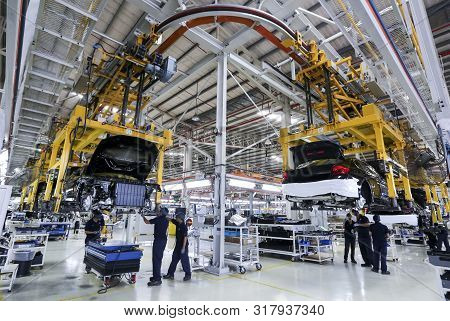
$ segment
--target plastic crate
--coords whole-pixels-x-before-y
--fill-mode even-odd
[[[320,240],[320,245],[331,245],[332,243],[332,241],[330,240]]]
[[[35,253],[34,251],[16,251],[14,254],[14,259],[12,260],[19,262],[24,262],[31,261],[34,259]]]
[[[225,230],[224,234],[225,234],[226,237],[239,237],[240,235],[240,231],[238,230]]]

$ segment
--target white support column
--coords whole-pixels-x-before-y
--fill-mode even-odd
[[[253,204],[254,198],[254,192],[250,192],[249,201],[249,209],[251,217],[253,214],[254,216],[254,212],[253,207],[254,209],[254,202]]]
[[[283,128],[289,128],[291,125],[291,112],[290,101],[288,97],[285,97],[283,103],[282,125]],[[288,219],[292,219],[291,206],[291,202],[287,200],[283,200],[286,207],[286,215]],[[291,151],[289,149],[288,154],[288,165],[289,169],[293,169],[294,166],[293,161],[293,156]]]
[[[292,123],[291,118],[291,110],[290,101],[288,97],[284,97],[283,105],[282,124],[282,128],[288,128],[290,127]],[[293,169],[294,166],[293,161],[292,153],[289,149],[289,169]]]
[[[225,199],[226,177],[226,120],[227,98],[227,54],[223,54],[218,57],[217,77],[216,124],[215,172],[214,193],[214,213],[216,224],[214,225],[213,258],[212,266],[209,266],[206,271],[213,274],[220,275],[228,272],[224,262],[224,238],[225,216]]]
[[[192,152],[193,148],[192,141],[190,139],[186,141],[186,145],[184,147],[183,171],[184,172],[183,177],[183,186],[182,199],[183,205],[187,210],[187,214],[189,214],[190,198],[190,197],[187,192],[186,185],[184,179],[192,175]]]

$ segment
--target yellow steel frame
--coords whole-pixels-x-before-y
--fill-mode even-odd
[[[297,40],[284,41],[284,45],[294,49],[308,62],[296,76],[296,80],[315,93],[318,97],[318,101],[310,105],[311,111],[316,113],[324,123],[318,126],[308,122],[309,129],[301,125],[298,133],[290,134],[287,128],[281,128],[279,141],[282,149],[283,171],[289,170],[289,148],[300,145],[306,142],[316,141],[318,136],[333,135],[341,145],[351,145],[357,143],[357,146],[348,146],[345,151],[346,155],[371,152],[375,152],[377,159],[384,161],[388,170],[386,176],[389,197],[393,199],[397,198],[396,180],[393,171],[394,165],[399,168],[400,174],[397,180],[397,186],[404,190],[406,201],[413,201],[403,150],[406,144],[401,131],[390,122],[385,120],[383,113],[376,104],[364,104],[358,93],[352,91],[351,87],[346,85],[357,80],[364,89],[365,85],[361,78],[362,74],[361,68],[355,69],[352,65],[351,57],[344,58],[336,62],[329,60],[323,50],[319,50],[317,44],[313,41],[305,43],[298,34]],[[348,68],[347,79],[338,74],[336,66],[346,64]],[[398,159],[396,163],[389,157],[394,150]]]
[[[431,185],[425,184],[423,187],[424,190],[426,195],[426,201],[428,205],[431,212],[431,218],[432,224],[437,223],[438,221],[437,213],[436,209],[436,205],[437,205],[435,201],[434,196],[432,193],[432,189]]]
[[[48,164],[48,153],[45,151],[41,153],[39,158],[33,166],[31,173],[31,177],[32,183],[22,188],[22,193],[19,208],[22,210],[28,209],[26,210],[32,211],[35,203],[35,199],[37,195],[38,184],[46,179],[42,176],[42,172],[46,171]],[[25,204],[29,205],[25,208]]]
[[[447,215],[450,214],[450,203],[449,198],[448,191],[447,187],[445,183],[441,183],[439,187],[441,192],[441,194],[444,204],[444,208]]]
[[[382,113],[375,104],[369,104],[362,107],[362,115],[351,119],[306,129],[294,134],[289,134],[287,128],[282,128],[280,134],[280,142],[282,149],[283,171],[288,170],[288,156],[290,147],[301,145],[306,141],[310,141],[320,135],[325,135],[334,134],[338,135],[342,133],[351,134],[352,138],[337,138],[342,145],[358,142],[364,143],[364,147],[354,148],[350,148],[345,151],[346,155],[369,152],[376,152],[377,158],[386,162],[388,170],[386,177],[388,188],[388,193],[390,198],[397,198],[397,193],[393,169],[393,164],[387,152],[387,147],[395,149],[402,163],[403,170],[399,179],[401,186],[405,191],[406,200],[412,201],[411,189],[403,153],[405,142],[402,133],[394,126],[385,120]]]
[[[157,182],[160,186],[162,182],[162,176],[164,156],[165,149],[173,144],[172,133],[168,130],[164,130],[162,136],[155,135],[153,132],[147,133],[139,129],[130,128],[129,126],[122,126],[117,122],[118,114],[113,123],[109,124],[90,119],[86,119],[85,107],[78,105],[74,109],[67,123],[56,135],[51,147],[51,153],[48,166],[46,191],[45,189],[44,201],[48,201],[53,197],[55,201],[54,212],[58,212],[61,204],[62,196],[61,192],[64,184],[64,178],[67,167],[80,166],[78,162],[69,162],[71,151],[75,152],[86,151],[91,153],[96,149],[87,149],[88,146],[97,144],[96,143],[103,134],[119,135],[123,135],[140,138],[155,143],[160,151],[158,161],[159,159],[156,177]],[[86,126],[86,131],[79,137],[73,138],[77,124],[81,130]],[[160,204],[161,195],[157,192],[156,199],[156,203]],[[53,189],[53,185],[55,172],[57,172],[56,184]]]
[[[442,222],[443,221],[441,208],[440,206],[439,197],[437,193],[436,185],[432,185],[430,186],[431,190],[433,199],[433,203],[435,208],[436,214],[436,218],[438,222]]]
[[[23,211],[22,210],[24,209],[24,205],[27,194],[27,190],[28,190],[27,186],[23,186],[22,188],[20,201],[19,204],[19,210]]]
[[[100,61],[96,65],[94,72],[94,75],[110,80],[108,84],[97,94],[97,104],[93,112],[90,117],[93,118],[97,115],[100,114],[104,115],[111,114],[111,111],[106,109],[106,106],[112,107],[114,106],[122,108],[125,86],[125,82],[119,82],[120,79],[125,79],[127,75],[122,71],[128,62],[133,70],[131,74],[135,74],[143,70],[150,61],[150,57],[144,57],[143,59],[139,59],[130,55],[122,56],[109,53],[100,48],[98,49],[102,54]],[[106,75],[101,72],[105,63],[111,59],[116,59],[120,61],[120,65],[112,75]],[[143,34],[138,36],[135,44],[140,45],[148,40],[147,48],[150,48],[155,42],[157,38],[150,29],[150,34]],[[135,110],[135,107],[131,105],[131,101],[136,101],[138,93],[134,89],[130,88],[127,104],[127,110]],[[142,107],[145,107],[150,100],[150,97],[143,97],[142,103]],[[132,76],[131,81],[140,81],[137,78]]]

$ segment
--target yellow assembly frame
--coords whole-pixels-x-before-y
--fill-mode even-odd
[[[444,208],[447,215],[450,214],[450,201],[449,201],[447,185],[444,182],[439,185],[439,188],[441,192],[441,196],[444,204]]]
[[[306,142],[316,141],[318,135],[325,135],[336,134],[339,138],[337,139],[341,145],[346,145],[357,142],[363,143],[363,147],[346,149],[345,155],[370,152],[376,152],[377,159],[384,161],[387,165],[388,170],[386,177],[389,198],[397,199],[397,194],[396,183],[393,172],[394,161],[388,155],[387,149],[394,150],[399,156],[400,163],[395,164],[400,168],[400,176],[398,180],[405,193],[405,198],[408,202],[413,200],[403,152],[405,145],[405,141],[400,130],[392,124],[385,120],[381,111],[375,104],[367,104],[362,107],[362,115],[351,119],[312,127],[307,129],[303,128],[297,133],[293,134],[289,134],[287,128],[282,128],[279,141],[281,145],[282,151],[283,171],[289,170],[289,148],[303,144]],[[340,134],[344,133],[351,134],[351,137],[347,137],[343,138]]]
[[[45,176],[41,173],[46,171],[48,164],[48,153],[42,152],[38,160],[34,165],[31,173],[31,177],[32,183],[26,186],[23,186],[19,205],[19,210],[26,210],[33,211],[39,183],[45,181]],[[29,206],[25,208],[25,205]]]
[[[51,146],[51,153],[48,166],[46,191],[45,189],[44,201],[49,201],[52,197],[56,200],[54,210],[54,212],[58,212],[61,204],[62,196],[61,192],[64,184],[64,178],[67,167],[78,166],[82,165],[76,162],[69,162],[70,152],[82,152],[93,153],[95,149],[89,149],[88,147],[97,143],[102,135],[106,134],[117,135],[122,135],[144,139],[157,145],[159,151],[157,172],[156,173],[156,181],[158,185],[162,185],[164,154],[165,150],[173,144],[172,133],[170,130],[164,130],[162,136],[144,132],[142,130],[133,128],[130,126],[121,126],[118,121],[119,115],[115,115],[114,123],[109,124],[90,119],[86,119],[86,107],[77,105],[74,109],[65,127],[58,131]],[[86,130],[82,136],[76,138],[72,145],[72,139],[73,131],[78,124],[81,129],[85,126]],[[157,192],[155,200],[158,205],[161,199],[161,193]],[[56,184],[52,195],[54,178],[53,175],[57,172]]]

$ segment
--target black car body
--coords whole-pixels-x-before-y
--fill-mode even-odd
[[[74,186],[76,200],[83,210],[89,210],[94,204],[107,205],[112,205],[116,207],[151,207],[150,197],[154,190],[160,188],[155,184],[149,183],[147,179],[154,167],[158,156],[158,150],[155,144],[140,138],[125,136],[111,136],[101,141],[91,158],[89,164],[84,170]]]
[[[156,190],[161,190],[158,185],[149,182],[148,178],[155,165],[159,151],[155,144],[141,138],[119,135],[105,138],[98,145],[86,167],[68,167],[64,181],[63,196],[60,208],[60,212],[75,211],[88,211],[95,206],[113,206],[117,208],[151,208],[151,195]],[[41,207],[45,211],[49,211],[55,206],[53,201]],[[53,173],[55,187],[57,173]]]
[[[295,169],[283,173],[283,191],[287,199],[299,203],[300,207],[309,208],[313,205],[320,205],[326,207],[341,207],[345,208],[355,206],[356,202],[360,200],[373,211],[384,210],[396,210],[391,208],[386,181],[383,174],[385,170],[382,162],[374,161],[370,163],[358,159],[345,157],[343,148],[339,144],[329,141],[318,141],[291,148]]]

